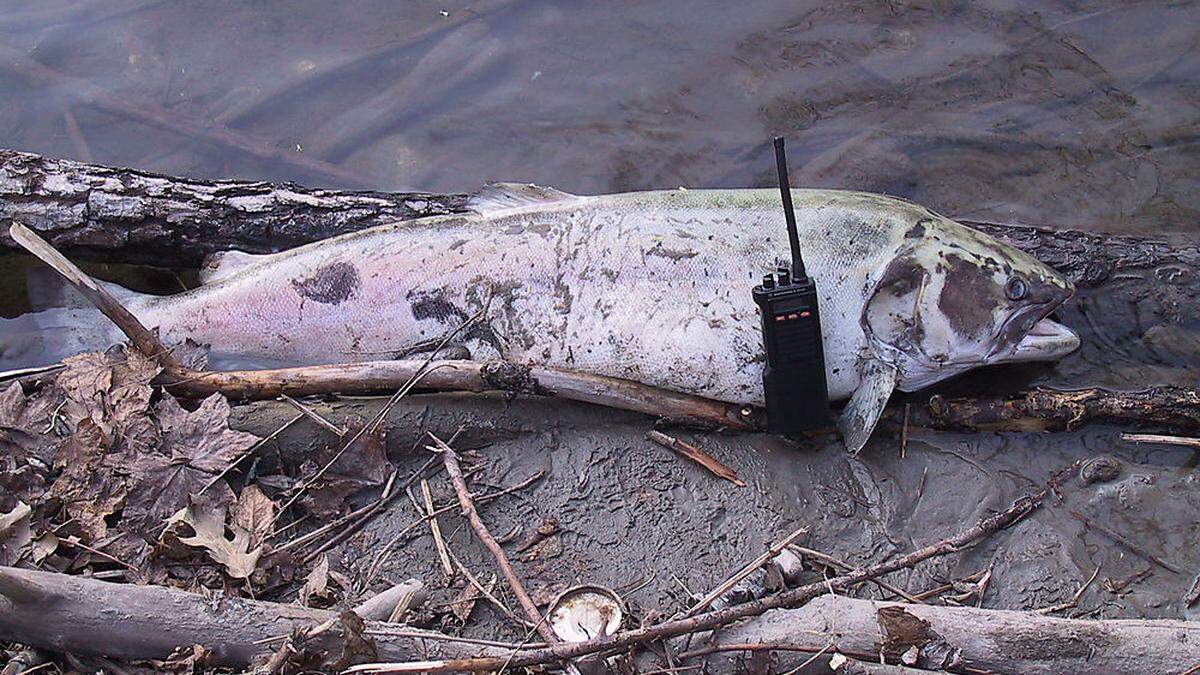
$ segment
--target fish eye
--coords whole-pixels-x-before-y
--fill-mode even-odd
[[[1026,297],[1028,290],[1027,284],[1022,279],[1016,278],[1012,278],[1006,283],[1004,291],[1007,298],[1012,301],[1018,301]]]

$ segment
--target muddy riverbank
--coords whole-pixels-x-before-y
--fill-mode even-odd
[[[1063,499],[975,548],[887,578],[913,594],[990,569],[991,579],[983,596],[966,602],[992,608],[1032,609],[1066,603],[1099,566],[1097,577],[1065,616],[1114,617],[1195,617],[1181,602],[1200,566],[1196,454],[1183,449],[1122,443],[1117,429],[1096,426],[1070,433],[958,435],[911,430],[903,455],[897,438],[880,433],[859,457],[848,457],[834,438],[817,438],[802,444],[758,434],[679,433],[733,468],[748,485],[739,489],[645,439],[653,419],[579,404],[481,395],[421,395],[403,400],[386,422],[389,455],[404,476],[430,458],[420,437],[428,430],[445,438],[462,428],[457,446],[477,449],[483,483],[496,489],[518,484],[542,471],[545,475],[528,487],[479,507],[493,532],[520,540],[553,518],[558,531],[523,554],[517,566],[535,597],[547,598],[571,584],[596,583],[625,591],[627,600],[642,610],[678,608],[687,602],[685,588],[703,594],[771,542],[803,524],[811,530],[804,544],[854,564],[872,562],[934,541],[1036,489],[1054,472],[1076,461],[1106,455],[1118,461],[1117,475],[1087,485],[1074,474],[1061,488]],[[419,516],[403,497],[395,501],[357,536],[331,552],[332,560],[351,577],[365,573],[387,542]],[[451,601],[461,588],[446,589],[430,530],[424,526],[392,545],[383,568],[386,578],[420,577],[433,589],[433,604]],[[489,576],[493,563],[454,511],[440,517],[447,544],[478,576]],[[294,416],[293,408],[272,402],[235,408],[234,426],[263,436]],[[329,433],[303,420],[278,437],[284,456],[302,455],[330,442]],[[1169,572],[1084,526],[1071,511],[1125,534],[1187,574]],[[382,404],[380,400],[360,399],[316,404],[313,409],[332,420],[372,416]],[[481,604],[467,634],[515,633],[492,609]],[[454,498],[443,475],[430,482],[438,504]]]

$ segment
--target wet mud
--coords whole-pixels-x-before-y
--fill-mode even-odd
[[[467,457],[483,466],[479,485],[491,490],[515,485],[544,470],[545,476],[527,488],[480,506],[481,515],[495,536],[520,541],[552,518],[559,530],[513,561],[536,599],[547,600],[568,586],[589,582],[617,589],[636,611],[678,609],[690,603],[686,592],[703,594],[783,535],[802,525],[811,532],[801,543],[854,564],[875,562],[933,542],[1039,488],[1050,475],[1074,462],[1100,456],[1110,457],[1109,471],[1088,473],[1090,483],[1073,474],[1060,485],[1062,499],[976,547],[887,577],[890,582],[915,594],[990,568],[993,575],[982,600],[983,607],[1031,609],[1066,603],[1099,566],[1098,577],[1068,614],[1093,617],[1196,617],[1181,601],[1200,568],[1200,492],[1194,451],[1122,442],[1119,429],[1097,426],[1066,433],[947,434],[911,430],[903,453],[897,436],[880,432],[857,458],[847,455],[835,437],[819,437],[799,444],[767,435],[675,432],[732,467],[748,485],[740,489],[644,438],[655,422],[644,416],[574,403],[484,395],[425,394],[403,400],[386,423],[389,453],[404,477],[431,457],[421,438],[426,431],[447,438],[459,430],[458,447],[477,451]],[[333,562],[352,577],[365,572],[387,542],[419,516],[402,496],[358,535],[331,553]],[[421,577],[433,590],[433,603],[452,601],[460,589],[446,589],[430,531],[423,526],[393,545],[383,571],[387,578]],[[489,577],[494,565],[463,520],[454,511],[440,517],[448,547],[479,577]],[[294,415],[294,409],[271,402],[239,407],[235,426],[260,434],[269,434]],[[327,432],[303,422],[285,432],[277,443],[291,457],[329,442]],[[382,401],[359,399],[319,404],[313,409],[335,421],[377,413]],[[1184,574],[1161,568],[1081,523],[1071,511],[1135,541]],[[469,633],[515,632],[483,602],[467,628]],[[443,473],[430,480],[436,503],[453,501],[453,494]],[[878,589],[864,587],[863,592],[878,598]]]

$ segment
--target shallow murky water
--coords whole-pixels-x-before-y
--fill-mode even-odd
[[[1122,231],[1196,230],[1200,217],[1196,135],[1200,127],[1200,5],[1193,2],[1097,2],[1006,0],[983,2],[726,2],[721,0],[602,3],[528,1],[303,3],[38,0],[6,3],[0,19],[0,137],[8,147],[117,165],[209,177],[234,176],[344,186],[349,182],[296,164],[320,159],[358,178],[362,188],[470,191],[486,180],[532,181],[586,193],[684,186],[759,186],[773,178],[767,140],[773,132],[789,134],[794,184],[862,189],[906,196],[952,216]],[[145,121],[157,113],[195,124],[188,136]],[[97,91],[127,104],[125,111],[97,110]],[[257,159],[264,149],[284,151],[284,159]]]
[[[863,189],[905,196],[954,217],[1119,232],[1200,232],[1200,3],[997,0],[986,2],[520,2],[296,3],[42,0],[6,3],[0,18],[0,146],[175,174],[278,180],[341,187],[469,192],[488,180],[530,181],[590,193],[655,188],[771,185],[770,135],[787,134],[794,185]],[[883,484],[867,502],[880,513],[875,531],[855,534],[853,517],[821,536],[848,555],[886,554],[890,522],[921,517],[901,538],[924,541],[980,508],[980,492],[991,485],[1006,498],[1069,461],[1112,451],[1131,464],[1123,483],[1089,489],[1091,503],[1122,531],[1144,531],[1156,522],[1162,554],[1193,567],[1199,562],[1194,517],[1194,453],[1121,445],[1116,428],[1093,427],[1074,433],[918,437],[909,463],[895,464],[895,440],[881,433],[859,462],[834,453],[799,454],[763,438],[698,437],[761,484],[759,518],[732,502],[722,508],[710,536],[675,547],[685,559],[715,550],[714,579],[761,538],[772,513],[828,519],[831,505],[813,497],[827,484]],[[1200,375],[1200,318],[1180,294],[1146,296],[1144,279],[1119,292],[1083,293],[1063,310],[1064,320],[1084,335],[1084,349],[1052,370],[989,372],[977,387],[1043,378],[1064,386],[1194,383]],[[1050,519],[1008,538],[1002,607],[1052,602],[1103,561],[1116,577],[1132,570],[1129,556],[1069,519]],[[1161,574],[1116,600],[1096,590],[1085,596],[1085,606],[1105,615],[1180,615],[1179,588],[1191,580]],[[602,432],[562,431],[565,445],[640,444],[642,418]],[[4,258],[0,302],[7,317],[24,309],[23,265]],[[820,476],[844,465],[879,477],[870,481]],[[170,274],[135,279],[145,290],[171,291]],[[575,556],[598,558],[603,549],[581,537]],[[542,433],[539,409],[521,427]],[[1051,592],[1038,591],[1038,580],[1060,575]],[[646,593],[662,595],[669,583],[659,579]]]

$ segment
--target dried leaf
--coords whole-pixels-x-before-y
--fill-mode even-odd
[[[59,538],[51,532],[46,532],[33,541],[31,545],[31,559],[34,566],[40,565],[45,559],[56,551],[59,545]]]
[[[318,517],[330,517],[341,513],[346,499],[362,490],[382,485],[394,468],[387,458],[385,438],[381,430],[358,435],[363,426],[361,421],[347,422],[347,431],[335,446],[325,447],[312,466],[305,467],[304,475],[315,475],[320,468],[333,461],[317,483],[308,489],[302,502],[307,511]],[[340,448],[357,436],[356,440],[342,453]]]
[[[198,644],[194,644],[189,647],[179,647],[164,661],[152,661],[156,673],[203,673],[210,672],[214,656],[213,652]]]
[[[131,487],[125,517],[142,528],[153,527],[180,509],[234,459],[259,440],[255,435],[228,429],[229,404],[223,397],[215,394],[203,401],[198,409],[192,412],[186,411],[172,398],[166,397],[153,409],[162,430],[162,447],[158,452],[134,453],[129,462]],[[206,496],[217,506],[227,506],[232,500],[232,491],[222,482],[208,489]]]
[[[226,399],[218,394],[213,394],[202,402],[194,412],[185,411],[173,398],[164,398],[155,409],[163,435],[162,448],[173,460],[183,462],[192,467],[215,475],[225,469],[228,464],[260,439],[253,434],[232,430],[228,426],[230,407]]]
[[[67,400],[61,412],[69,425],[74,426],[84,419],[89,419],[103,430],[106,436],[120,438],[131,448],[151,447],[156,443],[157,435],[146,414],[153,391],[150,383],[160,370],[157,364],[136,350],[121,346],[108,351],[87,353],[64,359],[65,369],[56,375],[55,383]]]
[[[30,523],[32,510],[30,506],[23,502],[18,502],[14,508],[6,513],[0,513],[0,565],[11,566],[29,554],[32,540],[32,534]]]
[[[61,502],[68,515],[74,519],[78,530],[86,541],[98,541],[106,536],[108,528],[105,518],[123,508],[128,493],[127,478],[119,460],[107,452],[108,441],[100,427],[86,417],[80,421],[75,431],[56,455],[55,464],[64,469],[46,495]]]
[[[331,666],[332,671],[340,672],[349,666],[367,660],[373,660],[377,658],[377,651],[374,641],[365,635],[366,625],[362,618],[350,610],[344,610],[339,615],[339,623],[341,627],[342,649],[340,656]]]
[[[193,547],[206,549],[211,559],[223,566],[228,575],[236,579],[247,579],[255,570],[262,552],[262,547],[253,548],[249,547],[250,533],[233,523],[228,526],[233,533],[233,540],[226,537],[225,508],[206,503],[191,503],[170,519],[171,526],[181,523],[190,526],[195,534],[188,537],[178,537],[179,542]]]
[[[129,491],[123,515],[126,523],[140,530],[156,529],[162,522],[188,504],[212,478],[209,474],[191,467],[185,462],[171,459],[159,454],[143,454],[132,457],[129,462]],[[233,500],[233,493],[226,483],[220,482],[205,492],[205,502],[214,507],[227,507]]]
[[[44,391],[37,396],[26,396],[20,384],[14,381],[0,392],[0,454],[5,469],[12,471],[32,457],[39,459],[42,463],[50,463],[57,438],[48,434],[55,411],[62,399],[57,390]]]
[[[250,485],[243,490],[237,502],[232,505],[230,512],[231,521],[250,534],[250,546],[257,547],[266,541],[272,534],[272,527],[275,511],[275,505],[256,485]]]
[[[318,563],[307,576],[305,582],[300,589],[297,601],[300,605],[309,607],[316,606],[326,607],[333,603],[329,593],[329,564],[327,556],[322,555]],[[313,600],[319,601],[320,605],[314,605]]]

